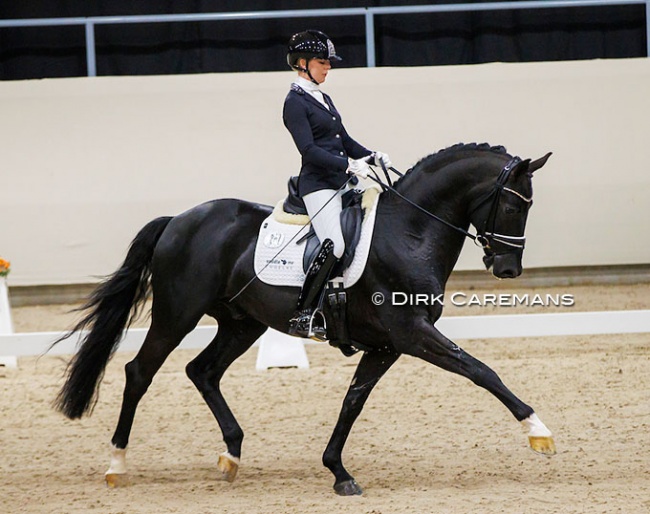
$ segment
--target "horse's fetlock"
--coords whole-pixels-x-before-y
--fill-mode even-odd
[[[244,437],[244,433],[242,429],[238,426],[229,428],[227,432],[224,430],[224,441],[228,449],[229,453],[237,457],[239,457],[241,453],[241,447]]]

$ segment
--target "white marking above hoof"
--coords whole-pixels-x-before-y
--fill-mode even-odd
[[[127,474],[126,461],[126,449],[121,449],[111,444],[111,456],[109,469],[105,472],[105,480],[108,487],[112,488],[125,486],[129,484],[129,479]]]
[[[528,437],[552,437],[552,433],[544,424],[534,412],[532,415],[525,419],[521,421],[522,425],[528,429]]]
[[[110,454],[111,456],[109,469],[107,470],[106,475],[111,474],[126,474],[127,470],[125,456],[126,458],[126,449],[121,449],[111,444],[111,449]]]

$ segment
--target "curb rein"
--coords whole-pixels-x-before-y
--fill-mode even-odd
[[[375,176],[367,175],[385,191],[389,191],[430,217],[459,232],[465,236],[473,240],[474,244],[484,250],[492,250],[489,240],[519,249],[523,251],[525,244],[525,236],[513,236],[495,233],[496,212],[502,190],[515,195],[528,204],[532,204],[532,198],[528,198],[513,189],[504,186],[512,170],[515,166],[521,162],[521,158],[516,156],[511,158],[501,171],[494,186],[491,190],[476,201],[470,211],[470,216],[481,206],[490,199],[493,198],[488,217],[483,225],[485,229],[491,220],[491,231],[484,230],[482,234],[477,230],[476,235],[443,219],[420,206],[400,193],[395,189],[388,173],[388,169],[401,178],[405,175],[392,166],[387,168],[382,160],[380,160],[381,168],[386,178],[387,184],[381,180],[375,170],[371,167]]]

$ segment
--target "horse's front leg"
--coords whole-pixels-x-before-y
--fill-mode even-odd
[[[556,453],[555,446],[551,431],[544,425],[532,408],[523,402],[506,387],[498,376],[491,368],[469,354],[439,332],[426,317],[422,317],[415,324],[414,338],[404,348],[400,348],[403,352],[420,358],[444,369],[461,375],[468,378],[477,385],[487,390],[497,397],[524,426],[528,431],[529,444],[534,451],[546,455],[552,455]]]
[[[398,358],[399,354],[374,351],[365,353],[360,360],[356,371],[344,400],[338,420],[333,433],[323,455],[323,463],[335,476],[334,488],[337,494],[346,496],[362,494],[362,489],[344,467],[342,461],[342,451],[353,424],[362,410],[364,405],[372,390],[379,380]]]

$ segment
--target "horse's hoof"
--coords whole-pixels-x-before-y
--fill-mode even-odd
[[[537,453],[548,456],[556,455],[556,449],[554,441],[552,437],[548,436],[540,437],[542,436],[529,436],[529,442],[531,449]]]
[[[106,485],[110,488],[116,488],[125,487],[130,484],[129,475],[125,473],[108,473],[105,475],[105,479]]]
[[[221,473],[221,479],[232,483],[235,479],[238,471],[240,459],[231,455],[227,452],[223,452],[219,457],[217,465],[218,468]]]
[[[351,479],[340,483],[336,483],[334,486],[334,489],[337,494],[341,496],[347,496],[362,495],[363,491],[362,489],[354,479]]]

